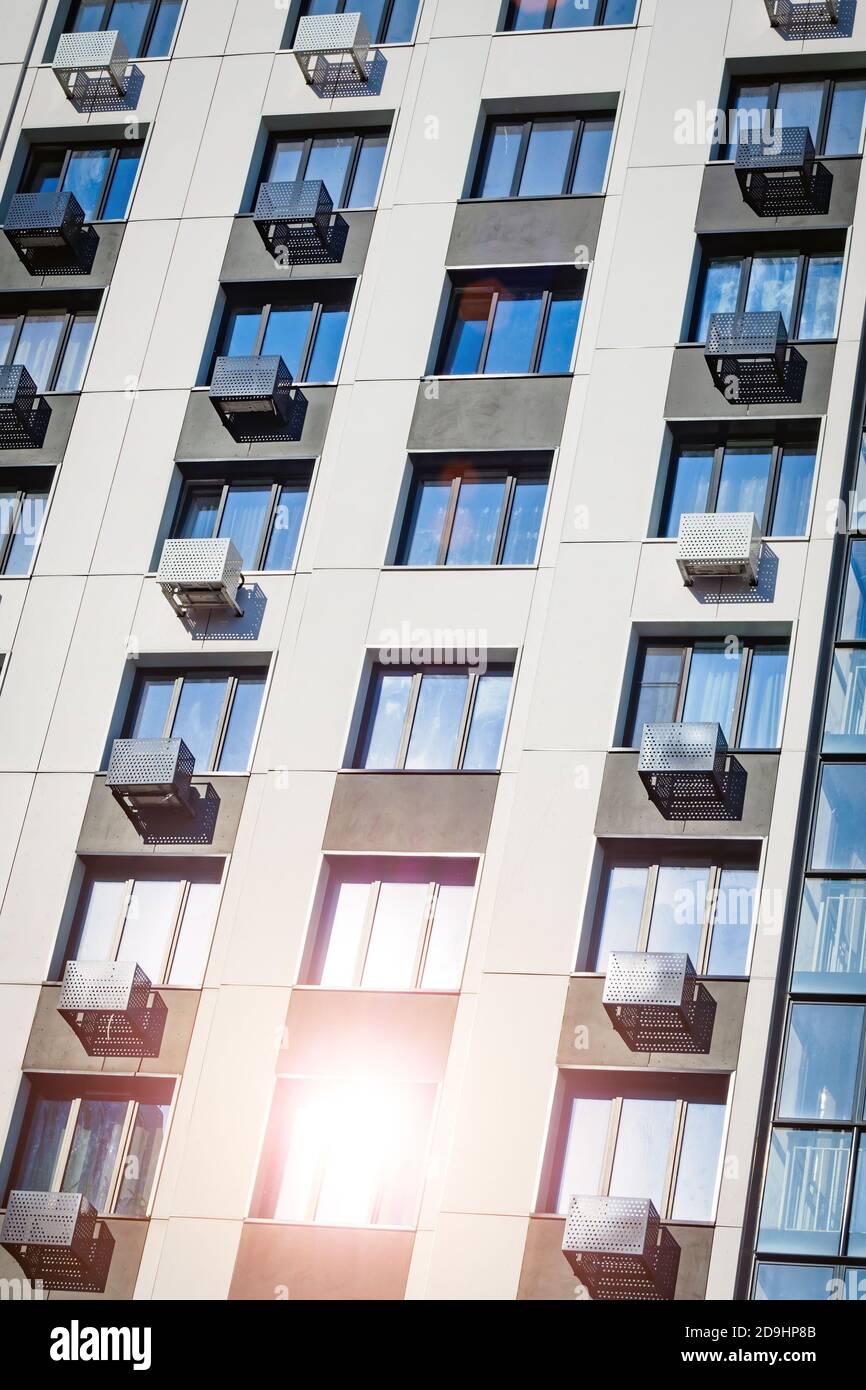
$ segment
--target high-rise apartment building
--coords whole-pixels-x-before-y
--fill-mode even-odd
[[[115,1299],[829,1299],[866,1289],[866,632],[866,475],[859,477],[864,411],[866,0],[12,0],[0,26],[0,1282],[23,1297]]]

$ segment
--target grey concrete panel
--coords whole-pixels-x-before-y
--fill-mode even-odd
[[[400,1300],[404,1297],[415,1237],[414,1231],[382,1228],[347,1228],[246,1222],[243,1229],[228,1299],[233,1300],[274,1300],[279,1289],[287,1289],[292,1301],[369,1300]]]
[[[667,419],[732,418],[741,417],[774,418],[792,416],[812,416],[825,414],[827,408],[836,350],[835,342],[793,344],[805,363],[804,376],[796,400],[779,399],[775,393],[765,401],[745,403],[729,400],[715,385],[701,345],[678,346],[674,352],[670,379],[664,413]]]
[[[578,248],[586,248],[586,259],[594,259],[604,202],[603,197],[562,197],[543,199],[471,200],[458,204],[446,261],[448,267],[483,267],[488,266],[575,263]]]
[[[0,469],[5,465],[57,465],[63,460],[80,398],[77,394],[46,394],[44,398],[51,410],[42,444],[34,448],[0,449]]]
[[[165,819],[158,824],[149,840],[145,840],[105,785],[104,775],[97,775],[94,779],[77,848],[79,854],[196,854],[230,853],[233,849],[246,793],[248,778],[239,776],[203,776],[192,779],[200,797],[198,814],[194,820],[186,817],[183,812],[162,813]]]
[[[667,820],[650,800],[638,774],[638,751],[612,751],[606,757],[595,830],[596,836],[705,836],[711,838],[746,837],[762,838],[768,834],[773,807],[779,760],[778,753],[743,753],[736,756],[745,773],[745,793],[741,818],[731,820]]]
[[[695,230],[702,234],[729,232],[770,232],[777,230],[813,232],[832,227],[846,227],[852,224],[862,162],[860,158],[818,160],[830,177],[826,205],[819,201],[820,212],[784,216],[761,216],[745,202],[732,163],[724,162],[711,163],[705,168]]]
[[[102,1294],[54,1291],[40,1295],[52,1301],[93,1301],[132,1300],[136,1284],[150,1221],[127,1218],[110,1218],[105,1221],[114,1241],[114,1246],[105,1290]],[[10,1253],[0,1246],[0,1280],[18,1281],[24,1278],[21,1268]],[[27,1285],[28,1293],[21,1296],[30,1299],[36,1298]]]
[[[207,390],[196,390],[191,393],[177,448],[176,461],[263,459],[317,456],[322,450],[336,391],[334,386],[299,387],[308,402],[300,438],[295,440],[243,443],[236,442],[220,419],[209,398]]]
[[[518,1293],[518,1300],[574,1301],[577,1282],[575,1275],[562,1252],[565,1223],[564,1217],[537,1215],[530,1218]],[[713,1237],[713,1227],[701,1225],[679,1225],[666,1223],[667,1228],[680,1246],[681,1253],[675,1297],[677,1301],[701,1301],[705,1295]]]
[[[185,1064],[200,997],[200,991],[159,987],[159,992],[166,1006],[167,1014],[159,1055],[155,1058],[104,1058],[88,1056],[70,1025],[56,1010],[61,988],[59,984],[47,984],[42,987],[23,1064],[23,1070],[51,1071],[102,1072],[182,1074]]]
[[[332,262],[279,266],[263,241],[250,215],[240,216],[234,220],[220,276],[221,283],[288,279],[295,280],[358,277],[364,269],[375,216],[373,210],[358,210],[335,214],[345,225],[346,230],[339,235],[346,238],[340,259]]]
[[[482,450],[491,449],[557,448],[560,443],[572,380],[570,376],[537,376],[533,377],[441,378],[421,383],[409,435],[408,448],[417,450],[432,449]]]
[[[398,853],[483,852],[486,846],[498,781],[497,774],[452,773],[348,773],[338,775],[322,848],[337,851],[393,852]]]

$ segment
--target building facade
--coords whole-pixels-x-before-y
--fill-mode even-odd
[[[0,30],[0,807],[0,1282],[17,1297],[120,1299],[706,1300],[857,1297],[866,1276],[866,656],[866,541],[861,540],[866,214],[857,220],[866,100],[866,5],[846,0],[14,0]]]

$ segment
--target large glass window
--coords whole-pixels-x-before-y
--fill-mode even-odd
[[[264,164],[261,182],[289,182],[305,179],[324,181],[335,208],[368,208],[375,207],[388,138],[387,130],[375,129],[368,131],[338,131],[305,135],[290,135],[275,137],[270,142]]]
[[[324,904],[304,973],[304,982],[330,988],[454,991],[460,989],[478,863],[473,860],[332,859],[328,861]]]
[[[460,769],[467,771],[493,771],[498,767],[506,713],[510,694],[512,674],[510,667],[491,667],[484,671],[449,668],[401,668],[377,667],[373,673],[355,765],[366,769],[424,771]]]
[[[759,442],[731,441],[715,446],[677,447],[672,460],[659,534],[675,538],[683,513],[753,512],[763,534],[769,536],[805,536],[809,516],[816,456],[816,444],[803,442],[777,443],[768,440]]]
[[[821,771],[810,866],[815,871],[866,871],[866,763],[825,763]]]
[[[336,14],[347,12],[360,13],[364,18],[374,43],[386,43],[403,44],[411,42],[418,8],[418,0],[302,0],[299,13],[299,18],[309,15]]]
[[[480,277],[452,274],[453,288],[447,323],[436,369],[442,375],[501,374],[563,374],[570,371],[582,306],[585,272],[562,271],[504,272],[498,276]]]
[[[866,880],[839,878],[830,879],[809,877],[805,881],[802,900],[792,983],[795,991],[866,996]]]
[[[691,341],[705,342],[710,318],[715,313],[750,312],[780,312],[790,338],[825,340],[834,337],[843,258],[841,253],[806,254],[781,252],[749,256],[706,258],[701,273],[692,324]]]
[[[51,470],[41,470],[23,475],[16,484],[15,475],[10,475],[7,482],[0,480],[0,574],[6,577],[29,575],[33,565],[42,534],[50,488]]]
[[[64,307],[25,310],[21,312],[4,312],[0,304],[0,364],[24,365],[34,381],[38,391],[76,392],[80,389],[96,318],[95,307],[70,310]]]
[[[647,642],[640,648],[626,741],[631,747],[639,747],[645,722],[718,722],[730,745],[745,749],[778,747],[781,713],[787,673],[788,645],[783,642],[735,641],[729,638],[725,641],[700,641],[688,646]]]
[[[295,381],[330,382],[335,379],[348,318],[351,292],[344,282],[328,286],[306,285],[296,291],[295,297],[260,305],[230,304],[223,321],[216,356],[281,355]]]
[[[181,737],[195,757],[196,771],[244,772],[248,770],[267,672],[253,668],[243,668],[234,674],[205,669],[179,673],[163,671],[142,671],[137,680],[126,724],[126,736],[134,738]]]
[[[772,1134],[758,1242],[758,1249],[764,1253],[832,1255],[839,1253],[851,1146],[851,1133],[777,1127]]]
[[[861,150],[866,81],[863,77],[836,79],[817,77],[768,83],[740,79],[733,84],[728,107],[727,138],[720,142],[717,158],[734,159],[739,138],[744,133],[770,138],[778,128],[805,126],[809,128],[816,151],[828,157],[859,154]]]
[[[537,458],[493,455],[480,460],[445,458],[435,461],[423,457],[415,467],[404,527],[398,551],[398,564],[428,566],[527,565],[535,562],[547,493],[550,464]]]
[[[864,1020],[864,1008],[858,1006],[796,1003],[791,1008],[778,1112],[782,1119],[813,1119],[826,1122],[852,1120],[853,1116]]]
[[[58,191],[73,193],[82,207],[86,221],[121,220],[125,217],[142,150],[142,141],[130,141],[120,145],[67,147],[63,146],[37,145],[31,151],[19,191],[23,193],[51,192]]]
[[[778,1264],[762,1262],[757,1267],[753,1298],[757,1301],[823,1301],[833,1296],[835,1273],[834,1267],[823,1265]]]
[[[119,30],[131,58],[166,56],[170,51],[183,0],[74,0],[66,26],[69,32],[91,32],[101,30]]]
[[[511,0],[507,13],[505,27],[510,30],[523,31],[550,29],[587,27],[601,25],[631,24],[634,20],[636,0]]]
[[[603,189],[614,122],[613,113],[582,116],[546,116],[490,119],[486,130],[472,196],[480,198],[550,197],[568,194],[584,195],[600,193]]]
[[[310,474],[305,470],[279,479],[248,477],[244,480],[190,482],[185,486],[172,535],[191,539],[230,538],[240,553],[244,572],[294,569],[299,537],[308,499]]]

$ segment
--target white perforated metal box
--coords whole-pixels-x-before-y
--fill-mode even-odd
[[[98,75],[107,77],[120,97],[124,94],[129,56],[126,45],[118,30],[86,31],[61,34],[52,64],[52,68],[68,98],[73,98],[76,79],[80,76],[87,77]]]
[[[562,1250],[573,1270],[595,1300],[657,1301],[674,1297],[680,1254],[679,1246],[667,1230],[662,1229],[658,1213],[651,1199],[575,1196],[571,1198],[566,1220]]]
[[[347,12],[342,14],[310,15],[300,19],[293,47],[296,59],[308,83],[314,82],[317,60],[348,60],[354,67],[359,80],[366,81],[369,76],[368,58],[371,45],[371,36],[364,17],[358,12]]]
[[[691,586],[695,578],[728,577],[743,578],[753,585],[757,584],[761,550],[761,534],[758,522],[753,513],[717,513],[683,514],[680,521],[676,556],[677,563],[686,585]]]
[[[87,961],[71,960],[66,964],[57,1009],[73,1030],[89,1056],[116,1057],[158,1055],[167,1011],[163,999],[153,989],[149,978],[137,963],[124,961]]]
[[[687,953],[612,952],[609,958],[603,997],[604,1006],[649,1006],[682,1010],[693,1002],[696,974]]]
[[[131,961],[98,962],[71,960],[66,965],[58,1005],[59,1012],[72,1011],[126,1012],[146,1008],[152,984],[140,966]]]
[[[81,1293],[104,1292],[114,1244],[113,1238],[104,1222],[100,1222],[97,1235],[97,1213],[85,1196],[75,1193],[66,1193],[14,1190],[10,1193],[7,1209],[0,1232],[0,1244],[13,1255],[31,1282],[41,1284],[44,1289]]]
[[[727,751],[727,742],[718,723],[681,722],[661,724],[645,724],[643,729],[638,768],[639,774],[644,778],[659,775],[706,774],[714,778],[721,784]]]
[[[839,0],[764,0],[770,22],[774,27],[787,28],[799,24],[805,24],[814,19],[824,19],[832,23],[837,23],[839,18]]]
[[[241,610],[237,602],[237,595],[243,581],[241,556],[229,538],[194,539],[168,539],[164,545],[156,577],[163,593],[178,613],[185,616],[191,608],[228,609],[240,615]]]
[[[115,739],[112,748],[105,784],[123,804],[138,809],[182,808],[191,814],[191,780],[194,769],[194,757],[181,738],[153,739],[133,739]]]

